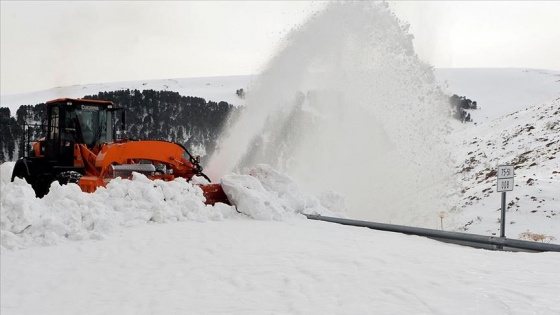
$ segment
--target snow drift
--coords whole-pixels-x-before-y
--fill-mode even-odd
[[[122,228],[155,223],[164,223],[180,221],[198,221],[221,220],[227,218],[267,220],[283,220],[291,218],[305,218],[302,213],[337,215],[322,204],[319,198],[301,193],[296,183],[288,177],[265,165],[258,165],[251,170],[250,174],[230,174],[224,177],[222,184],[229,198],[237,207],[219,203],[213,206],[204,205],[204,197],[200,188],[181,178],[168,182],[159,180],[151,181],[142,174],[134,173],[131,180],[118,178],[110,182],[106,188],[99,188],[93,193],[83,193],[76,184],[63,185],[53,182],[49,193],[42,199],[35,198],[34,190],[24,180],[16,178],[14,182],[9,182],[14,163],[10,162],[1,165],[1,242],[2,248],[22,248],[34,245],[52,245],[64,240],[102,239],[107,234]],[[330,195],[323,199],[326,205],[343,203],[338,195]]]

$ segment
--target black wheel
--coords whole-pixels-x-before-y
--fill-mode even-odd
[[[66,171],[59,174],[56,179],[61,185],[65,185],[71,183],[73,183],[78,184],[79,180],[82,176],[83,175],[75,171]]]
[[[22,160],[18,160],[15,165],[12,174],[11,181],[13,182],[16,177],[26,180],[27,184],[33,185],[34,181],[31,177],[28,171],[28,169],[24,161]]]
[[[16,166],[13,171],[11,181],[13,182],[16,177],[19,178],[26,180],[29,184],[29,182],[26,170],[22,168],[19,168]]]
[[[52,177],[43,175],[44,176],[39,176],[32,185],[33,189],[35,190],[36,196],[36,197],[41,198],[46,195],[49,191],[50,185],[53,181]]]

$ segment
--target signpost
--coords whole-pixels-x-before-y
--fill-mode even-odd
[[[505,238],[505,225],[506,217],[505,219],[506,205],[506,191],[513,191],[514,181],[514,169],[513,165],[499,165],[497,172],[497,191],[502,193],[501,204],[501,220],[500,237]]]

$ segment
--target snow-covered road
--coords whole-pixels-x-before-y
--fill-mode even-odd
[[[560,314],[560,255],[556,253],[529,254],[525,253],[494,252],[441,243],[422,238],[294,218],[282,222],[232,219],[222,221],[152,224],[124,229],[101,240],[70,242],[48,247],[31,247],[24,250],[3,251],[1,261],[1,314],[10,314],[475,314]]]

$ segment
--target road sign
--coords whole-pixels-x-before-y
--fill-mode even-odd
[[[498,192],[513,191],[514,179],[512,178],[507,178],[503,179],[498,179],[498,183],[497,190]]]
[[[500,233],[500,237],[505,238],[505,231],[506,209],[506,191],[512,191],[514,184],[514,169],[513,165],[499,165],[497,171],[497,191],[502,192],[501,201],[501,210]]]
[[[514,186],[514,169],[513,165],[499,165],[497,171],[497,191],[499,192],[512,191]]]
[[[500,179],[509,178],[513,178],[514,176],[514,169],[513,165],[502,165],[498,166],[497,174],[497,178]]]

